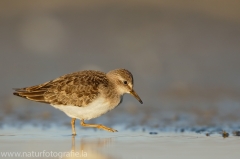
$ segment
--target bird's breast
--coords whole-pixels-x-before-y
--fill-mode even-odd
[[[52,105],[56,108],[61,110],[66,113],[69,117],[73,118],[89,120],[90,119],[98,117],[104,114],[114,108],[120,103],[121,99],[118,99],[110,100],[106,98],[102,97],[98,97],[97,99],[87,105],[88,106],[81,107],[69,105],[68,106],[64,105]]]

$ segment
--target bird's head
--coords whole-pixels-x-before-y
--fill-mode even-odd
[[[129,93],[130,94],[134,96],[141,104],[143,103],[141,99],[135,91],[134,92],[133,85],[133,77],[130,71],[129,71],[125,69],[115,69],[117,70],[113,70],[107,73],[108,78],[110,78],[116,86],[117,91],[121,94]]]

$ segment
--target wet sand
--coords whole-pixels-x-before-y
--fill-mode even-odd
[[[39,127],[27,126],[20,128],[18,128],[3,126],[0,132],[1,154],[8,152],[15,153],[17,152],[26,157],[31,158],[37,157],[40,158],[81,158],[102,159],[115,158],[138,159],[149,158],[153,159],[164,158],[177,158],[188,159],[192,158],[199,159],[203,157],[208,158],[216,158],[220,159],[229,158],[238,158],[240,155],[239,146],[240,142],[240,138],[231,134],[228,138],[223,138],[220,134],[216,133],[206,136],[205,133],[186,132],[158,131],[138,130],[134,131],[130,130],[120,131],[117,133],[111,133],[98,130],[96,131],[92,129],[77,129],[78,135],[73,137],[69,134],[70,130],[69,127],[58,127],[54,126],[44,129]],[[19,157],[9,157],[12,158],[21,158]]]
[[[84,128],[79,125],[79,119],[76,123],[76,128],[77,136],[72,137],[71,133],[70,118],[66,116],[63,112],[57,110],[48,105],[31,102],[17,97],[10,97],[8,101],[2,107],[0,122],[0,152],[1,158],[11,155],[9,158],[66,158],[115,159],[138,159],[149,158],[154,159],[162,158],[181,159],[216,158],[220,159],[231,158],[238,158],[240,155],[238,148],[240,143],[240,137],[233,133],[240,130],[239,124],[239,110],[238,103],[234,104],[234,100],[229,100],[228,102],[224,102],[222,107],[203,107],[196,109],[191,108],[187,104],[179,108],[170,106],[168,109],[148,107],[147,106],[141,107],[134,104],[125,104],[96,119],[88,121],[86,123],[100,123],[120,131],[116,133],[111,133],[91,128]],[[188,101],[194,101],[194,98]],[[222,136],[225,131],[225,137]]]

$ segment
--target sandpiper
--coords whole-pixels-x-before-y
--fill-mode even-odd
[[[142,104],[143,102],[133,88],[133,77],[130,71],[123,69],[117,69],[106,73],[98,71],[91,70],[87,70],[64,75],[60,77],[42,84],[36,85],[34,86],[16,89],[13,94],[30,100],[49,104],[58,109],[59,109],[72,118],[71,122],[72,130],[72,134],[76,136],[75,125],[75,119],[81,119],[81,125],[85,127],[92,127],[101,129],[112,132],[116,132],[118,131],[108,127],[101,124],[86,124],[83,120],[89,120],[98,117],[115,108],[120,104],[125,93],[129,93],[132,95]]]

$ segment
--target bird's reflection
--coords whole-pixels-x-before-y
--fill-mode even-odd
[[[113,157],[108,155],[103,152],[104,149],[112,143],[112,138],[82,138],[80,139],[80,143],[79,147],[76,141],[77,139],[73,135],[71,140],[72,140],[71,151],[70,150],[67,156],[65,156],[65,159],[73,159],[82,158],[101,159],[112,159]]]

